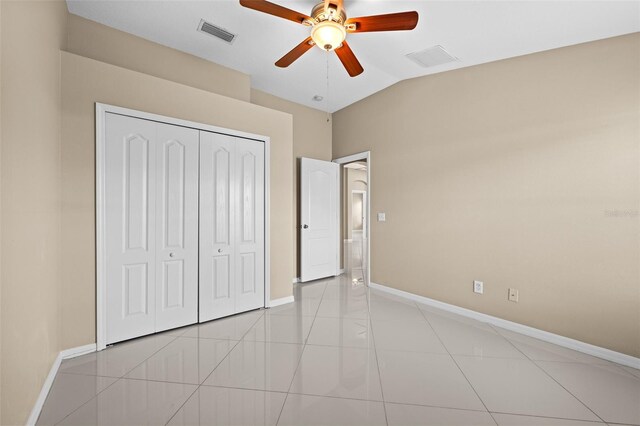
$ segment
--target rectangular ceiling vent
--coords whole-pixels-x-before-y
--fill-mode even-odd
[[[433,67],[449,63],[458,61],[459,59],[451,55],[441,46],[437,45],[438,46],[431,47],[421,51],[411,53],[406,55],[410,59],[417,63],[419,65],[425,68]]]
[[[236,39],[236,35],[224,29],[205,21],[206,20],[201,20],[198,27],[198,31],[205,33],[220,39],[230,44]]]

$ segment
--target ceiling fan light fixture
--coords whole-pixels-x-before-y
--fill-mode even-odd
[[[346,30],[344,26],[334,21],[327,20],[327,21],[320,22],[313,26],[311,33],[311,37],[315,44],[322,49],[327,51],[331,51],[339,47],[346,38]]]

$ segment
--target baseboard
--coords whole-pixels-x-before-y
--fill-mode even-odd
[[[295,284],[295,283],[299,283],[300,281],[300,277],[296,277],[295,279],[294,277],[292,282]]]
[[[482,313],[435,300],[379,284],[370,282],[369,286],[374,289],[405,298],[430,306],[493,325],[511,331],[564,347],[623,365],[635,368],[640,370],[640,358],[635,357],[597,346],[549,332]]]
[[[75,357],[94,352],[96,351],[96,344],[94,343],[69,349],[60,351],[61,359],[66,359],[75,358]]]
[[[339,275],[341,275],[345,273],[345,269],[339,269],[338,274]]]
[[[274,299],[270,301],[270,306],[268,307],[274,307],[294,302],[294,296],[292,295],[293,296],[283,297],[285,298]]]
[[[96,351],[96,343],[82,346],[61,351],[57,356],[42,387],[38,397],[30,414],[26,424],[29,426],[35,425],[51,388],[62,361],[62,360],[72,358]]]

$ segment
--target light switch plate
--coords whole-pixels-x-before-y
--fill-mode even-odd
[[[386,214],[384,213],[377,213],[377,216],[378,222],[385,222],[386,220]]]
[[[519,291],[516,289],[510,288],[509,291],[508,296],[508,300],[517,303],[519,300]]]

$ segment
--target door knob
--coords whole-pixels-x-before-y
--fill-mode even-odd
[[[218,253],[222,253],[222,249],[220,247],[218,250]]]
[[[174,253],[169,253],[169,257],[173,258],[174,257]]]
[[[306,224],[304,224],[303,227],[305,229],[307,229],[309,226]]]

